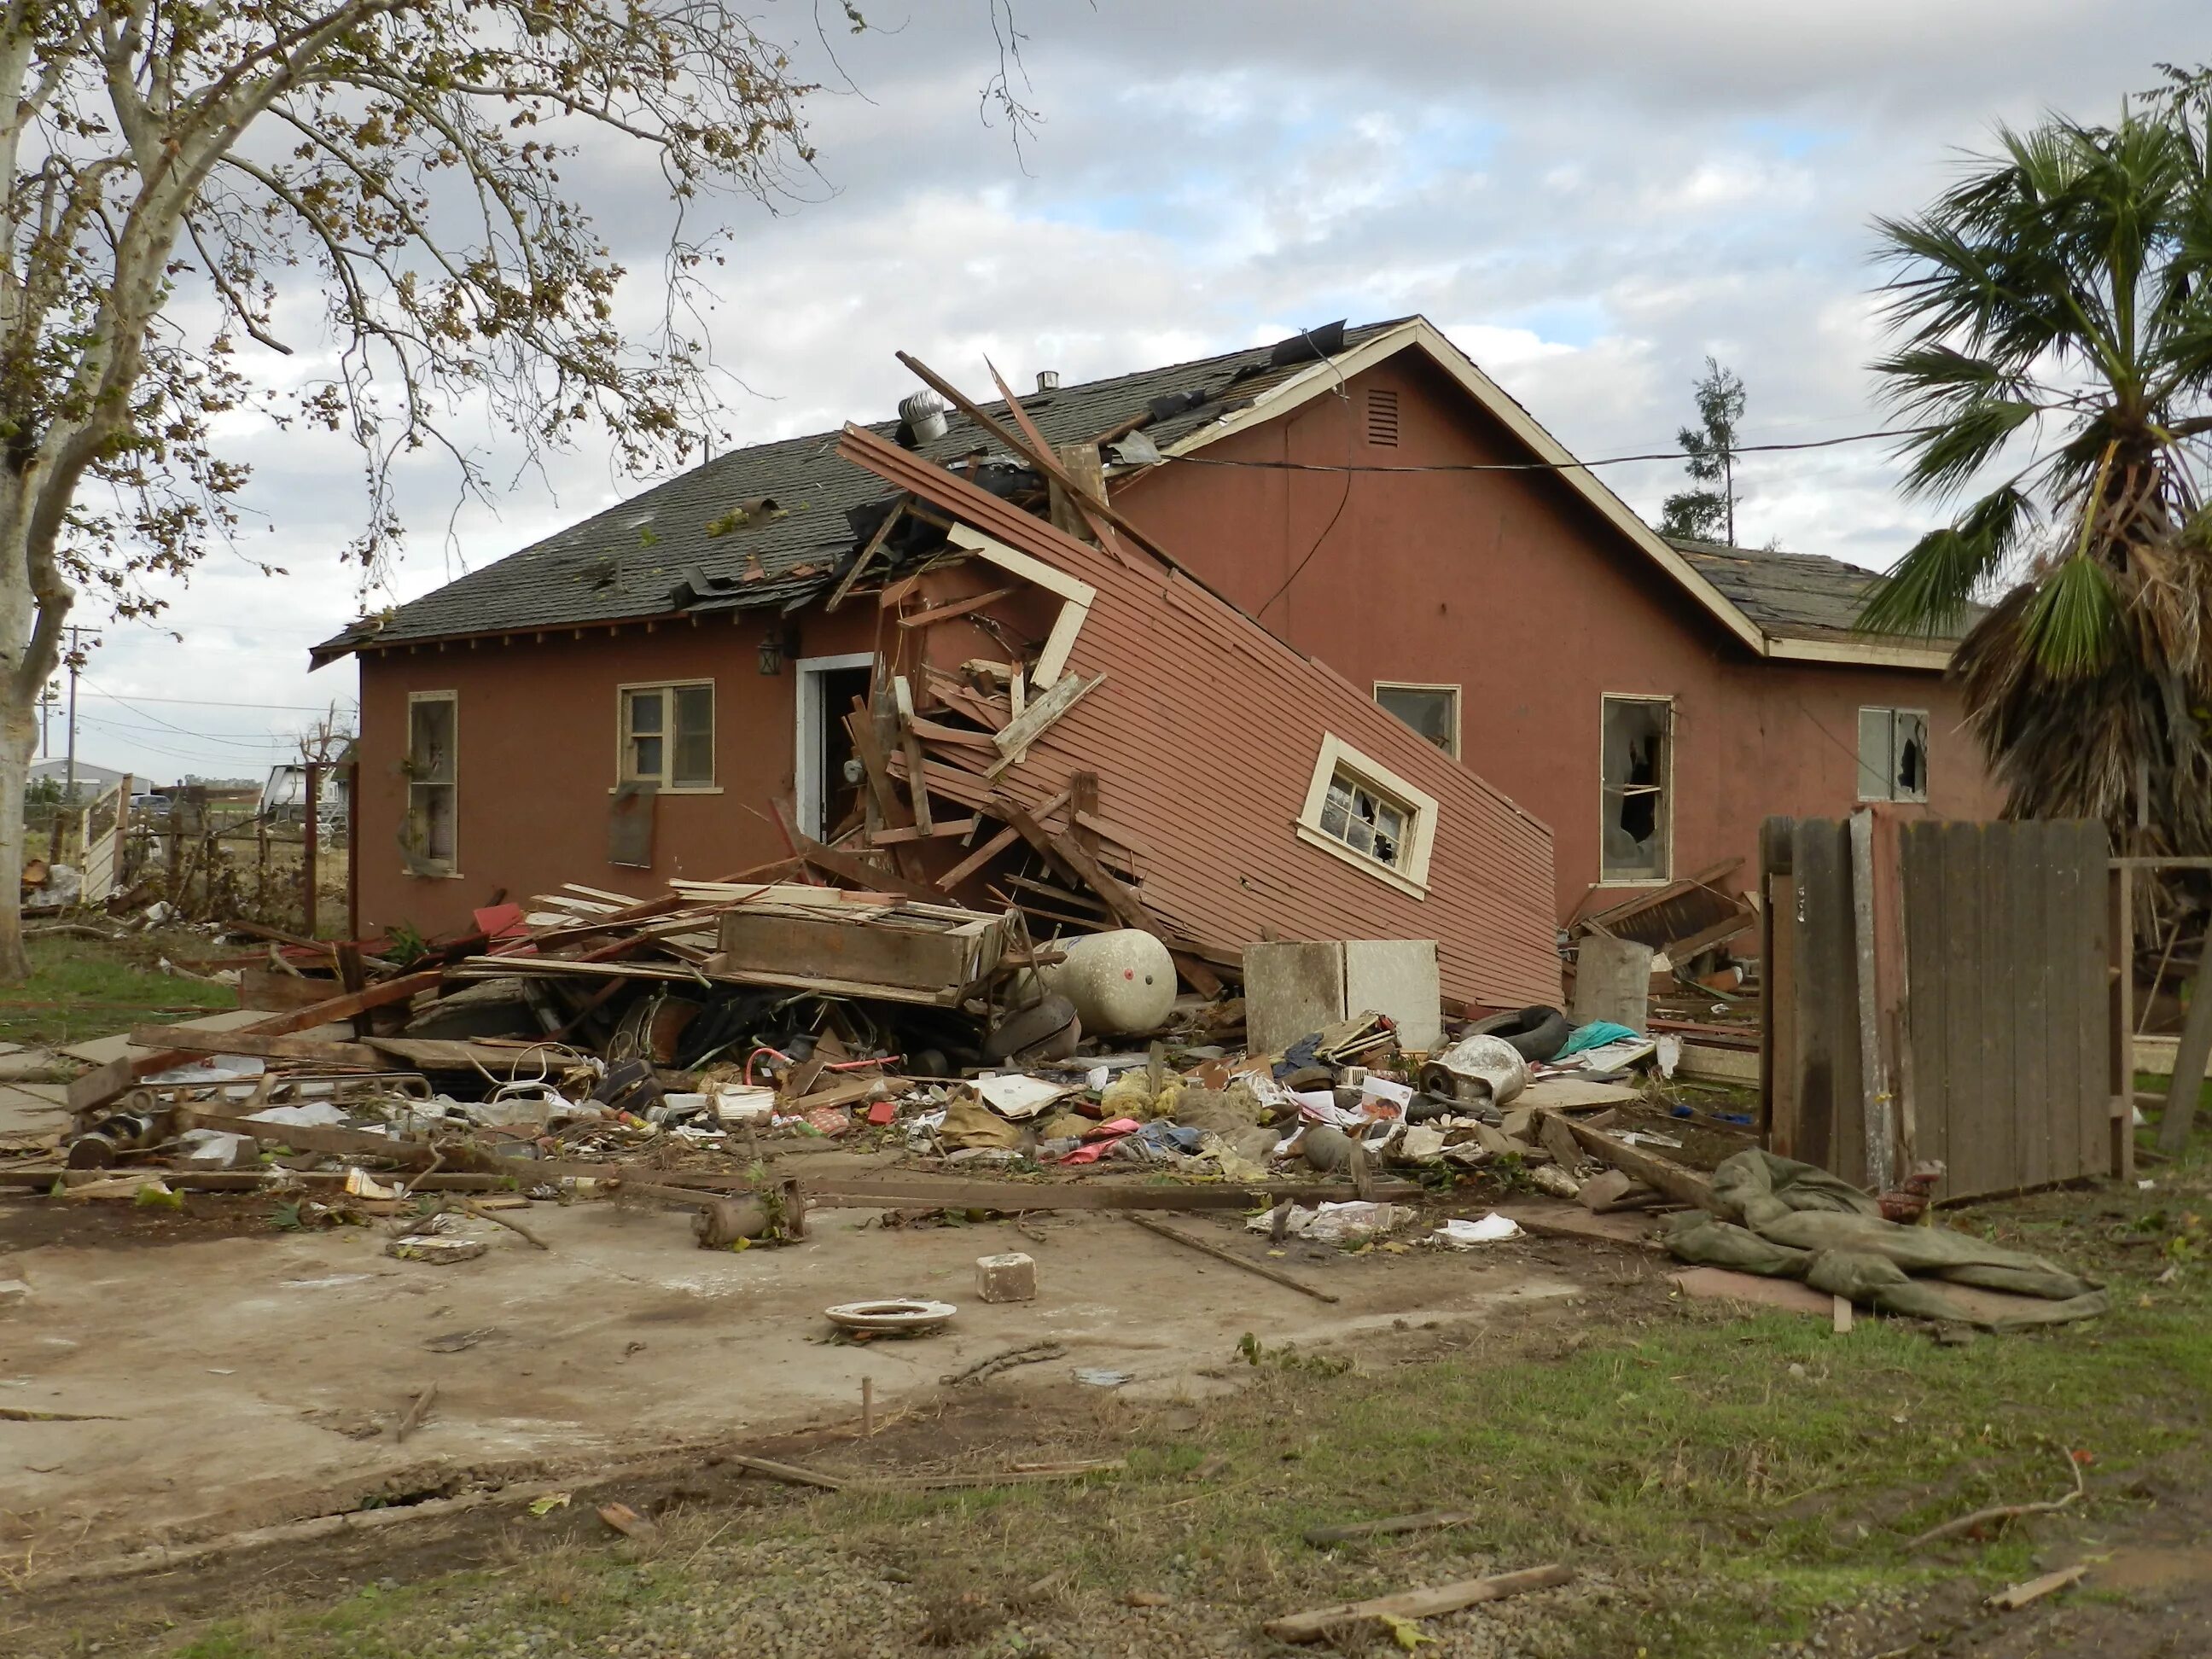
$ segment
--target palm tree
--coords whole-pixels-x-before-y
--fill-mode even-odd
[[[1954,660],[1970,722],[2015,817],[2094,817],[2141,851],[2212,853],[2212,514],[2205,511],[2206,434],[2212,434],[2212,144],[2207,144],[2208,76],[2170,73],[2175,84],[2109,128],[2055,118],[2027,132],[2000,130],[1996,154],[1972,158],[1966,177],[1917,217],[1879,221],[1893,351],[1873,365],[1888,403],[1920,425],[1905,443],[1907,492],[1966,501],[1950,523],[1920,539],[1877,587],[1863,613],[1868,628],[1965,636]]]

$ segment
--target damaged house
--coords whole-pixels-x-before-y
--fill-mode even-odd
[[[1040,374],[1034,392],[978,405],[932,373],[895,422],[739,449],[324,643],[314,659],[358,659],[362,708],[355,867],[361,927],[454,933],[494,901],[580,881],[628,893],[811,863],[888,890],[1022,911],[1039,934],[1136,925],[1162,934],[1194,985],[1260,938],[1436,938],[1446,996],[1498,1006],[1557,997],[1556,922],[1611,890],[1658,886],[1752,851],[1766,814],[1837,813],[1873,798],[1972,816],[1994,803],[1942,678],[1946,643],[1869,639],[1850,627],[1866,573],[1823,559],[1662,541],[1424,319],[1307,331],[1279,344],[1069,387]]]

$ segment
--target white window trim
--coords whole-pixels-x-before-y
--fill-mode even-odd
[[[1442,751],[1455,761],[1462,757],[1462,722],[1464,701],[1462,685],[1455,684],[1389,681],[1375,681],[1370,695],[1380,707],[1380,694],[1386,690],[1400,690],[1451,693],[1452,712],[1449,746]]]
[[[1927,805],[1929,799],[1928,781],[1930,776],[1929,738],[1932,733],[1932,721],[1928,709],[1899,706],[1861,705],[1854,730],[1856,799],[1862,803],[1887,802],[1905,805]],[[1881,794],[1866,793],[1864,758],[1858,751],[1858,725],[1869,713],[1887,715],[1893,740],[1890,763]],[[1896,793],[1896,759],[1894,748],[1896,721],[1899,715],[1909,715],[1919,720],[1923,738],[1922,756],[1923,788],[1917,796],[1900,796]]]
[[[1436,799],[1331,733],[1324,733],[1295,831],[1297,839],[1415,898],[1425,898],[1438,812]],[[1321,829],[1321,823],[1328,783],[1340,766],[1405,806],[1413,820],[1402,864],[1396,868],[1364,854]]]
[[[1598,744],[1600,771],[1599,878],[1596,887],[1607,890],[1665,887],[1673,884],[1672,868],[1676,861],[1674,793],[1677,723],[1674,695],[1626,691],[1601,693]],[[1606,872],[1604,832],[1608,821],[1604,770],[1605,705],[1613,702],[1661,703],[1667,706],[1664,781],[1661,785],[1666,815],[1667,872],[1656,877],[1613,877]]]
[[[1097,588],[964,524],[956,523],[948,529],[947,538],[1005,571],[1054,594],[1064,601],[1027,683],[1033,691],[1047,690],[1060,678],[1097,595]]]
[[[669,783],[667,769],[674,764],[675,709],[672,695],[664,703],[664,772],[659,778],[631,777],[625,771],[628,757],[627,709],[629,696],[632,692],[674,690],[703,686],[708,690],[713,705],[710,714],[710,746],[714,750],[714,775],[719,779],[720,708],[715,680],[710,678],[690,678],[682,679],[619,684],[617,688],[616,752],[616,784],[609,787],[609,794],[617,793],[623,784],[629,782],[654,783],[659,796],[719,795],[724,792],[720,783],[677,787]]]
[[[878,659],[872,651],[798,659],[796,662],[796,690],[794,791],[799,825],[805,835],[819,837],[830,827],[821,823],[826,796],[825,781],[817,762],[823,744],[823,711],[817,686],[810,682],[809,676],[817,678],[827,672],[859,667],[873,667]]]
[[[459,867],[459,725],[457,690],[409,692],[404,757],[411,764],[413,752],[414,708],[420,702],[445,702],[453,706],[452,725],[453,780],[444,786],[453,792],[454,853],[443,869],[405,870],[406,875],[417,879],[465,879]],[[411,823],[414,817],[414,791],[417,785],[410,770],[406,777],[407,791],[402,825]],[[419,861],[427,867],[437,862],[425,857]]]

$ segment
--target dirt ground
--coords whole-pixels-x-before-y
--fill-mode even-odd
[[[1124,1396],[1159,1400],[1218,1389],[1244,1332],[1267,1344],[1359,1346],[1411,1327],[1492,1326],[1579,1293],[1577,1246],[1530,1242],[1483,1254],[1350,1255],[1296,1243],[1278,1264],[1341,1297],[1333,1305],[1270,1284],[1097,1212],[1032,1217],[1024,1223],[883,1230],[870,1210],[818,1211],[803,1244],[733,1253],[697,1249],[686,1212],[599,1203],[532,1206],[526,1222],[550,1250],[480,1220],[465,1226],[490,1247],[479,1259],[443,1266],[391,1258],[383,1226],[280,1234],[267,1226],[270,1201],[201,1198],[183,1215],[17,1200],[0,1203],[0,1248],[30,1294],[0,1318],[0,1407],[44,1419],[0,1423],[0,1542],[21,1570],[177,1547],[245,1530],[523,1481],[581,1474],[689,1444],[779,1434],[858,1417],[863,1377],[886,1419],[937,1390],[941,1379],[1005,1349],[1048,1339],[1066,1345],[1065,1358],[1006,1373],[1009,1385],[1065,1390],[1073,1369],[1125,1373]],[[936,1297],[961,1309],[941,1335],[858,1346],[832,1338],[824,1307],[884,1295]],[[975,1297],[975,1257],[1013,1249],[1036,1258],[1036,1301],[991,1306]],[[1176,1224],[1265,1261],[1266,1240],[1218,1218],[1185,1216]],[[395,1427],[410,1402],[435,1385],[424,1423],[401,1444]]]

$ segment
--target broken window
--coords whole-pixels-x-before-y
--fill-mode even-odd
[[[1671,702],[1663,698],[1607,696],[1602,700],[1601,879],[1607,882],[1665,881],[1670,874]]]
[[[652,782],[665,790],[708,789],[714,786],[714,689],[711,682],[622,689],[621,782]]]
[[[456,871],[457,785],[457,696],[452,691],[411,694],[409,707],[409,740],[405,767],[408,786],[407,813],[403,843],[410,874],[451,875]]]
[[[1298,837],[1419,896],[1424,889],[1437,811],[1436,799],[1329,735],[1323,739],[1297,830]]]
[[[1452,686],[1377,683],[1373,691],[1376,702],[1439,749],[1455,758],[1459,752],[1459,688]]]
[[[1924,710],[1863,707],[1858,712],[1858,799],[1925,802],[1928,799],[1928,718]]]

